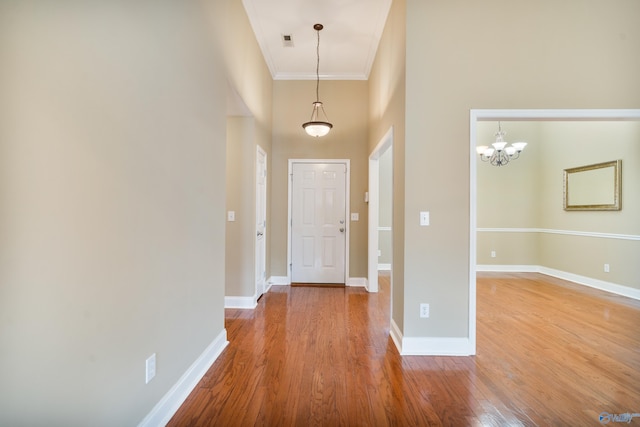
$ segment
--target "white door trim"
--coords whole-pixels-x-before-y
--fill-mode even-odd
[[[345,187],[345,209],[347,218],[345,222],[346,226],[345,245],[345,275],[344,279],[346,284],[349,277],[349,252],[350,230],[350,159],[288,159],[288,207],[287,230],[287,264],[286,268],[287,274],[287,283],[291,284],[291,274],[292,256],[291,252],[292,242],[291,243],[292,233],[291,227],[292,221],[292,182],[293,164],[298,163],[303,163],[310,164],[314,163],[323,164],[344,164],[346,168]]]
[[[379,236],[379,160],[382,154],[392,147],[393,143],[393,127],[391,127],[382,138],[369,157],[369,180],[368,229],[368,285],[367,290],[370,292],[378,292],[378,258]]]
[[[477,210],[477,157],[476,146],[477,130],[476,126],[478,121],[493,120],[574,120],[578,121],[601,120],[640,120],[640,109],[515,109],[511,110],[499,109],[470,109],[470,210],[469,289],[469,354],[476,354],[476,278]]]
[[[267,153],[257,144],[256,155],[255,180],[256,190],[255,199],[256,218],[253,220],[256,226],[254,238],[255,246],[254,251],[255,255],[254,259],[255,283],[256,288],[255,290],[256,300],[264,293],[268,291],[267,286],[268,286],[266,274],[266,253],[267,249],[266,240],[267,237],[266,228],[268,185],[268,162]],[[257,164],[260,156],[264,157],[265,166],[264,173],[264,198],[263,215],[265,222],[261,231],[256,220],[258,216],[260,194],[258,194],[259,186],[259,178],[257,175]],[[262,263],[264,270],[262,277],[258,277],[259,272],[257,268],[260,261],[258,258],[262,253]],[[260,231],[263,233],[260,244],[258,241],[257,235]],[[260,251],[259,245],[263,245],[263,250]]]

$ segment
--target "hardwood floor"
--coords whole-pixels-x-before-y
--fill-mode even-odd
[[[598,414],[640,413],[640,302],[580,286],[539,274],[479,273],[477,283],[477,356],[469,357],[400,356],[389,336],[389,277],[381,276],[379,294],[369,294],[361,288],[273,287],[260,301],[256,310],[227,310],[226,326],[230,343],[168,425],[173,426],[390,426],[458,426],[601,425]],[[640,417],[630,423],[640,425]]]

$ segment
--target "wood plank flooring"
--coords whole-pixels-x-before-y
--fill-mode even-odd
[[[389,279],[382,274],[379,294],[369,294],[361,288],[273,287],[260,301],[256,310],[226,310],[226,326],[230,343],[168,425],[173,426],[527,426],[600,426],[599,413],[640,413],[640,302],[537,274],[479,273],[477,283],[477,355],[472,357],[400,356],[389,336]],[[640,418],[634,418],[630,425],[640,424]]]

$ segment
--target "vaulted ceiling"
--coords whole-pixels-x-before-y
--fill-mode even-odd
[[[320,62],[319,73],[321,79],[348,80],[367,80],[370,71],[391,4],[391,0],[244,0],[242,1],[272,77],[277,80],[303,80],[316,78],[316,56],[317,34],[313,27],[318,22],[325,27],[320,33]],[[289,36],[290,42],[285,41],[285,36]]]

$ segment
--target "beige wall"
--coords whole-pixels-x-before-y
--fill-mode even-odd
[[[273,108],[272,101],[273,91],[271,75],[267,67],[243,6],[241,0],[208,0],[213,4],[222,3],[223,13],[222,17],[224,22],[216,27],[217,34],[223,42],[222,47],[225,59],[226,74],[229,84],[246,106],[249,115],[254,116],[256,131],[256,142],[269,154],[271,150],[272,114]]]
[[[640,181],[640,121],[599,121],[503,122],[503,130],[513,129],[511,141],[522,139],[530,142],[520,159],[506,167],[498,168],[485,164],[478,164],[478,228],[520,228],[599,233],[609,233],[636,236],[640,235],[640,188],[633,184]],[[478,263],[489,265],[537,265],[634,288],[640,288],[640,268],[635,260],[640,256],[640,241],[543,233],[525,233],[479,232],[478,237]],[[622,159],[622,211],[563,211],[563,169],[602,162]],[[491,142],[490,130],[498,127],[496,122],[478,122],[478,140]],[[604,263],[610,264],[611,273],[604,273]],[[496,258],[489,258],[492,250],[496,251]]]
[[[544,178],[543,190],[540,195],[543,205],[554,207],[542,211],[541,227],[568,230],[593,231],[607,233],[630,234],[640,235],[640,188],[635,184],[640,183],[640,121],[597,121],[593,122],[545,122],[540,125],[540,135],[545,152],[552,149],[558,154],[550,158],[545,158],[541,164]],[[622,159],[622,210],[605,212],[601,211],[586,212],[564,211],[558,201],[563,199],[562,174],[564,169],[618,159]],[[638,95],[638,106],[640,106],[640,95]]]
[[[637,108],[640,102],[640,56],[640,32],[636,17],[640,15],[640,3],[634,0],[617,1],[614,7],[606,2],[574,0],[561,3],[548,0],[532,3],[516,3],[506,0],[472,3],[460,1],[438,2],[407,0],[407,99],[405,149],[405,187],[404,272],[405,336],[468,337],[469,273],[469,109],[477,108]],[[419,228],[418,211],[431,210],[431,227]],[[418,306],[422,301],[431,303],[431,318],[420,320]]]
[[[372,152],[390,128],[393,128],[393,147],[392,151],[393,165],[393,205],[392,212],[393,224],[392,249],[393,253],[392,290],[392,319],[402,330],[404,319],[404,255],[405,155],[405,69],[406,23],[406,6],[404,0],[393,0],[369,79],[369,112],[370,130],[368,155]]]
[[[527,228],[539,227],[540,210],[538,195],[541,191],[541,182],[540,171],[541,163],[548,160],[543,156],[548,152],[543,144],[544,139],[540,135],[540,122],[513,122],[509,121],[501,123],[502,132],[506,132],[505,140],[510,142],[521,141],[529,142],[520,158],[511,162],[507,166],[495,167],[486,162],[477,161],[477,221],[478,227],[496,228],[494,227]],[[488,121],[479,121],[477,125],[477,145],[491,145],[496,139],[495,134],[498,129],[498,122]]]
[[[224,328],[225,234],[225,84],[214,66],[223,62],[202,32],[201,11],[189,3],[159,2],[140,4],[66,2],[53,8],[22,2],[0,2],[0,294],[0,425],[131,425],[140,421]],[[369,82],[322,82],[321,97],[336,128],[322,142],[308,142],[299,125],[308,119],[314,92],[312,82],[276,82],[272,85],[239,0],[209,1],[213,40],[224,40],[226,75],[254,118],[254,138],[271,156],[271,275],[286,275],[286,158],[350,158],[352,162],[352,211],[361,213],[361,221],[351,226],[351,276],[366,276],[366,158],[389,128],[394,126],[394,223],[393,320],[407,337],[464,337],[468,335],[469,191],[469,109],[474,108],[639,108],[640,68],[640,2],[620,0],[614,4],[592,0],[542,1],[534,3],[398,0],[393,3]],[[158,356],[158,375],[144,386],[144,360],[154,351]],[[615,248],[615,259],[631,265],[634,247]],[[417,211],[430,209],[432,226],[419,228]],[[420,302],[431,303],[431,319],[417,318]]]
[[[540,227],[548,229],[575,230],[640,236],[640,189],[637,184],[640,180],[640,122],[597,122],[576,124],[561,122],[557,123],[545,123],[542,128],[541,137],[559,150],[559,157],[545,162],[545,190],[541,195],[541,205],[554,207],[543,211]],[[640,241],[574,236],[542,235],[541,240],[541,264],[548,267],[622,285],[640,289]],[[563,194],[558,177],[565,168],[597,163],[622,158],[622,210],[606,212],[588,212],[564,211],[557,205]],[[605,263],[610,264],[610,273],[605,273],[603,267]]]
[[[1,2],[0,12],[0,252],[0,426],[136,425],[141,420],[224,328],[224,236],[225,127],[224,80],[215,65],[220,62],[201,23],[203,11],[191,2],[59,2],[54,6],[33,2]],[[153,353],[157,354],[157,376],[145,386],[144,361]]]
[[[540,174],[541,157],[545,151],[540,134],[539,122],[502,122],[502,130],[506,133],[505,140],[513,142],[522,140],[529,143],[521,157],[505,166],[497,167],[477,160],[477,228],[526,228],[531,229],[539,227],[542,208],[538,197],[542,189]],[[479,232],[477,238],[477,259],[479,264],[522,265],[539,265],[539,242],[538,235],[534,233],[515,233]],[[477,123],[477,145],[489,145],[495,141],[495,134],[498,129],[498,122],[482,121]],[[491,258],[491,251],[496,252],[496,258]]]
[[[227,145],[228,149],[227,174],[227,210],[233,210],[236,214],[236,221],[227,223],[226,296],[253,296],[255,292],[255,182],[256,148],[258,144],[267,154],[267,162],[270,163],[272,133],[272,79],[254,35],[241,0],[225,0],[225,23],[220,34],[224,41],[223,47],[229,88],[228,96],[229,108],[228,132]],[[270,259],[269,242],[271,235],[271,226],[270,207],[268,202],[266,235],[267,243],[267,277],[270,277]],[[267,200],[270,201],[270,188],[267,188]],[[232,116],[241,113],[243,117]],[[270,174],[270,164],[266,165]],[[270,185],[270,177],[266,184]]]
[[[392,228],[393,210],[393,195],[392,191],[393,183],[393,159],[392,150],[388,150],[379,158],[379,227]],[[381,264],[391,264],[392,260],[392,251],[393,247],[392,240],[392,231],[384,229],[378,232],[379,242],[378,247],[380,251],[380,255],[377,261]]]
[[[252,296],[256,293],[255,260],[255,171],[255,123],[253,117],[227,117],[227,162],[226,175],[227,179],[226,194],[226,210],[235,212],[235,221],[227,222],[226,233],[226,255],[225,296]]]
[[[364,200],[364,195],[367,190],[368,168],[367,152],[368,130],[368,89],[366,81],[320,81],[320,99],[324,104],[325,110],[334,127],[327,136],[317,139],[307,136],[301,126],[304,122],[308,121],[312,110],[312,103],[315,99],[315,81],[275,81],[274,86],[272,167],[270,175],[272,192],[272,204],[271,275],[287,277],[288,159],[349,159],[351,167],[350,211],[359,213],[360,221],[350,221],[350,277],[367,277],[367,206]]]

